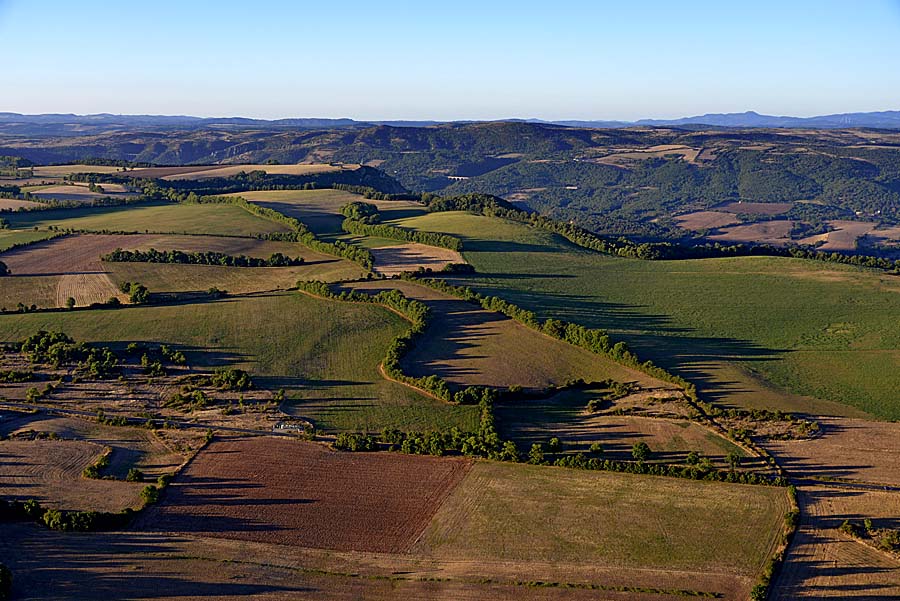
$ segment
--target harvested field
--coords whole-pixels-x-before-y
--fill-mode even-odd
[[[867,235],[867,237],[876,243],[881,244],[895,244],[900,242],[900,226],[885,228],[881,228],[870,231]]]
[[[800,244],[813,244],[825,241],[818,249],[822,251],[849,251],[857,249],[857,239],[872,233],[877,224],[873,222],[863,222],[840,220],[836,220],[827,222],[836,229],[824,234],[809,237],[799,240]]]
[[[299,164],[281,165],[250,164],[246,165],[225,165],[209,166],[201,170],[193,170],[175,174],[170,174],[163,176],[157,176],[169,181],[176,180],[196,180],[221,177],[232,177],[241,172],[264,171],[268,174],[297,175],[305,175],[340,171],[345,168],[357,169],[359,165],[345,166],[335,166],[327,164]]]
[[[739,223],[739,221],[733,214],[724,212],[714,211],[700,211],[679,216],[675,219],[679,226],[685,229],[696,231],[698,230],[715,229],[734,224]]]
[[[55,165],[53,166],[37,166],[33,167],[33,171],[34,177],[62,177],[77,173],[115,173],[120,171],[121,167],[98,165]]]
[[[900,424],[839,418],[817,418],[823,431],[822,436],[811,440],[789,441],[769,441],[764,445],[793,476],[803,478],[839,479],[894,486],[900,486]]]
[[[47,507],[64,509],[108,511],[119,511],[126,507],[137,506],[139,493],[143,485],[110,480],[85,479],[80,475],[83,469],[94,462],[104,450],[102,445],[83,441],[23,440],[0,441],[0,479],[4,496],[20,500],[35,499]]]
[[[413,550],[446,560],[580,563],[596,569],[611,568],[621,569],[620,576],[633,571],[654,570],[657,584],[686,573],[716,577],[722,585],[744,591],[734,598],[745,598],[776,543],[788,502],[787,493],[782,489],[639,476],[479,461],[459,487],[450,495]]]
[[[762,244],[782,245],[791,242],[790,234],[793,227],[793,221],[785,220],[777,220],[773,221],[762,222],[745,225],[722,228],[720,233],[709,237],[709,239],[726,242],[752,242]]]
[[[140,518],[138,529],[144,530],[198,533],[209,536],[331,549],[397,553],[407,551],[420,535],[444,500],[470,469],[471,461],[382,453],[337,453],[315,444],[268,438],[218,440],[201,452],[177,478],[167,493],[165,503]]]
[[[84,601],[121,598],[125,586],[131,599],[183,600],[188,599],[252,599],[262,601],[311,600],[324,601],[393,601],[397,599],[451,599],[459,601],[589,601],[669,601],[683,598],[694,591],[722,591],[725,599],[740,600],[743,590],[723,588],[728,579],[700,574],[665,574],[636,570],[606,570],[550,564],[515,564],[507,562],[442,562],[405,555],[341,552],[190,536],[135,532],[93,533],[89,536],[75,536],[25,524],[3,524],[0,539],[0,560],[14,572],[12,598],[23,601],[58,600],[63,590],[67,600]],[[528,585],[535,580],[560,583],[558,587]],[[644,584],[648,589],[613,588]],[[672,592],[653,591],[653,587],[672,587]]]
[[[578,378],[594,381],[610,378],[625,381],[637,381],[648,387],[665,386],[661,382],[642,373],[622,366],[606,358],[534,331],[499,313],[484,310],[475,305],[413,283],[392,281],[351,284],[352,288],[361,291],[399,290],[409,297],[424,301],[432,309],[432,322],[411,353],[404,358],[403,367],[405,372],[417,376],[436,374],[458,387],[474,385],[507,387],[517,385],[530,389],[542,389]]]
[[[30,209],[40,208],[44,205],[40,203],[32,201],[9,199],[4,199],[0,198],[0,211],[7,210]]]
[[[114,184],[108,183],[102,185],[104,192],[94,192],[89,189],[87,184],[82,185],[76,184],[69,184],[43,187],[38,190],[33,192],[33,195],[40,198],[64,201],[80,201],[87,202],[98,198],[111,197],[125,198],[132,197],[137,197],[138,193],[130,193],[120,184]]]
[[[155,432],[141,428],[102,425],[93,420],[40,413],[5,412],[0,413],[0,434],[8,438],[27,437],[31,432],[54,435],[68,442],[83,442],[102,447],[109,447],[113,449],[109,465],[103,473],[123,480],[131,467],[138,467],[148,478],[155,479],[160,475],[174,473],[185,460],[187,451],[181,452],[173,448],[196,448],[203,434],[197,432],[163,432],[171,441],[164,441]]]
[[[104,264],[100,260],[100,256],[119,248],[125,239],[139,243],[142,236],[86,235],[73,235],[37,243],[2,254],[4,260],[12,272],[11,283],[20,284],[47,279],[48,288],[51,282],[55,282],[55,292],[51,297],[40,293],[40,286],[24,290],[18,285],[7,291],[0,291],[0,304],[7,303],[13,305],[17,302],[34,303],[44,307],[63,307],[68,297],[73,297],[78,305],[83,306],[98,302],[104,302],[112,297],[125,298],[107,276]]]
[[[443,269],[447,264],[466,262],[458,251],[415,243],[405,243],[400,245],[384,246],[371,249],[374,260],[374,270],[378,273],[388,276],[399,274],[405,271],[414,271],[421,267],[437,271]]]
[[[836,530],[846,518],[860,523],[865,518],[872,519],[876,528],[900,528],[900,493],[852,490],[823,486],[800,488],[801,521],[800,527],[788,551],[785,564],[774,584],[770,598],[777,601],[786,601],[796,599],[849,599],[884,600],[900,598],[900,561],[848,537]]]
[[[731,202],[715,207],[714,210],[719,211],[736,214],[759,215],[776,215],[784,213],[792,209],[793,203],[788,202],[776,203],[753,202],[739,201],[737,202]]]

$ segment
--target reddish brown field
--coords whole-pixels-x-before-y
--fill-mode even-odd
[[[165,502],[141,518],[138,528],[143,530],[193,533],[209,536],[319,548],[380,552],[404,552],[417,540],[439,507],[468,471],[472,463],[463,460],[382,453],[338,453],[316,444],[268,437],[247,439],[229,439],[214,443],[199,454],[179,476],[167,493]]]

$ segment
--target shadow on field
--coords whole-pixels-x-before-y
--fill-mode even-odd
[[[315,591],[307,587],[298,586],[287,579],[279,579],[285,584],[276,584],[238,581],[247,577],[245,569],[218,561],[184,556],[183,537],[164,535],[137,535],[130,533],[95,533],[89,534],[57,533],[31,525],[17,525],[5,524],[0,535],[0,561],[9,566],[14,575],[11,598],[37,600],[66,598],[71,600],[178,599],[235,599],[271,593],[309,593]]]
[[[750,341],[733,338],[696,336],[695,330],[675,325],[669,315],[649,313],[646,306],[601,301],[594,297],[575,294],[565,294],[542,291],[534,292],[511,289],[502,285],[492,284],[490,280],[519,279],[536,279],[530,274],[485,274],[483,283],[479,278],[459,279],[453,282],[459,285],[468,285],[485,295],[496,296],[535,312],[542,319],[552,317],[587,326],[606,330],[614,341],[624,341],[643,360],[649,360],[695,383],[708,401],[719,402],[738,392],[751,392],[743,382],[723,380],[713,371],[717,363],[742,363],[777,360],[791,351],[764,347]]]

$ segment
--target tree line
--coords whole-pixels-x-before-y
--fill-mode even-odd
[[[129,251],[118,248],[110,253],[102,256],[102,260],[108,262],[133,262],[179,264],[211,265],[233,267],[283,267],[304,265],[303,257],[291,258],[281,253],[273,253],[268,259],[251,257],[244,255],[229,255],[224,253],[209,251],[200,251],[190,252],[178,250],[160,251],[151,248],[146,251],[135,250]]]

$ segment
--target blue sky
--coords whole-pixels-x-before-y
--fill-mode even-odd
[[[714,112],[753,111],[803,116],[840,112],[900,109],[900,0],[705,2],[504,1],[404,2],[390,0],[329,2],[165,0],[150,2],[0,0],[0,51],[4,57],[0,111],[41,112],[180,114],[274,118],[307,116],[370,119],[480,119],[514,117],[601,119],[663,118]]]

